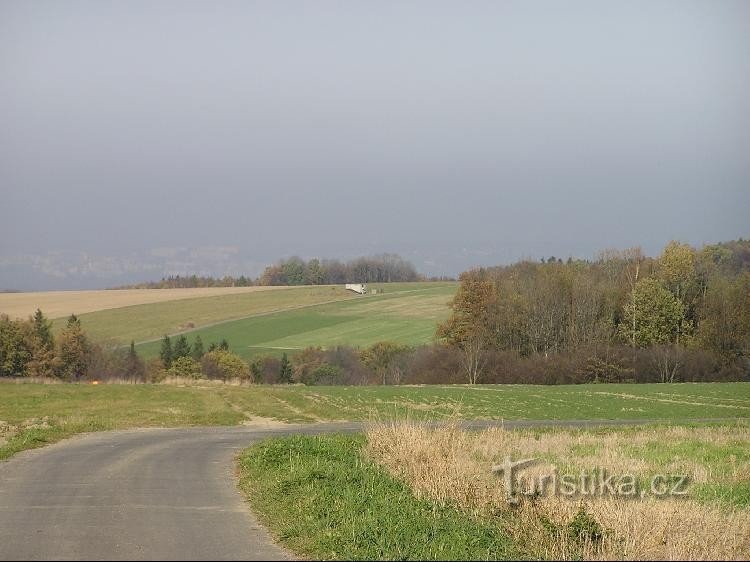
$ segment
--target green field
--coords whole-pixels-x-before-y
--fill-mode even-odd
[[[195,298],[129,306],[99,311],[80,315],[81,322],[88,335],[96,340],[128,343],[132,340],[139,342],[155,339],[165,334],[171,334],[188,330],[192,327],[206,326],[219,322],[310,306],[328,302],[353,299],[357,296],[339,286],[304,286],[265,291]],[[57,331],[65,325],[67,318],[59,318],[53,321],[53,326]]]
[[[256,386],[242,387],[204,383],[181,387],[169,385],[133,385],[0,384],[0,459],[20,450],[41,445],[79,432],[136,427],[174,427],[188,425],[232,425],[264,418],[286,422],[307,422],[337,420],[453,420],[468,419],[518,420],[525,419],[552,420],[615,420],[619,419],[679,421],[712,418],[729,419],[750,418],[750,383],[736,383],[548,386],[514,385],[494,386],[352,387]]]
[[[321,304],[310,304],[298,309],[280,309],[276,312],[260,314],[191,331],[187,336],[191,344],[196,335],[200,335],[205,345],[227,339],[233,351],[246,358],[262,354],[280,354],[285,351],[293,352],[311,346],[332,347],[338,345],[367,346],[380,341],[391,341],[408,345],[428,344],[434,336],[436,324],[449,315],[448,304],[458,286],[454,283],[395,283],[369,286],[378,290],[376,295],[357,296],[347,292],[338,301]],[[158,355],[160,341],[152,341],[138,346],[139,353],[148,358]],[[267,293],[240,296],[246,300],[262,298],[265,302],[280,301],[280,296]],[[162,303],[159,307],[170,305],[176,309],[192,301],[182,301],[173,303]],[[117,311],[104,311],[96,314],[113,316]],[[329,294],[338,294],[339,289],[328,288]],[[88,330],[88,315],[83,318],[84,325]],[[288,294],[283,301],[288,303]]]

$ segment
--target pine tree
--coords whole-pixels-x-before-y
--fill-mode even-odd
[[[78,319],[75,315],[71,315],[68,320],[67,326],[60,334],[58,341],[59,347],[58,351],[59,373],[62,378],[69,381],[76,380],[84,377],[87,373],[87,359],[89,352],[89,343]]]
[[[196,335],[196,337],[194,341],[191,355],[196,361],[200,361],[204,354],[204,348],[202,340],[200,335]]]
[[[54,340],[51,328],[51,323],[45,317],[40,309],[37,309],[33,318],[34,332],[38,340],[40,346],[44,349],[48,350],[53,348],[54,344]]]
[[[171,341],[168,335],[164,335],[161,346],[160,357],[165,369],[169,369],[171,366],[173,357],[172,350]]]
[[[292,367],[290,363],[286,353],[284,353],[281,360],[280,364],[279,377],[279,382],[286,384],[292,383]]]
[[[145,378],[145,365],[136,352],[134,340],[131,340],[130,348],[128,354],[126,362],[126,376],[131,379],[142,380]]]
[[[172,349],[171,359],[173,361],[180,358],[190,356],[191,352],[190,346],[185,335],[180,335]]]

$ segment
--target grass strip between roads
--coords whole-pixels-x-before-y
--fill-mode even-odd
[[[322,437],[297,436],[270,440],[257,444],[244,452],[240,459],[240,485],[254,511],[284,546],[301,555],[316,559],[422,559],[427,560],[502,559],[517,556],[510,539],[499,526],[476,518],[452,508],[416,498],[409,488],[392,477],[382,468],[367,460],[362,454],[366,441],[364,436],[335,435]]]

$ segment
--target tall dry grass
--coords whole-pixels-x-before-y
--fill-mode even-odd
[[[524,470],[524,476],[545,473],[561,461],[569,468],[599,466],[619,474],[650,475],[665,467],[650,457],[636,458],[627,453],[635,445],[661,439],[672,442],[678,439],[704,439],[716,443],[748,440],[747,427],[681,428],[664,428],[600,434],[563,430],[546,433],[492,429],[478,433],[470,433],[453,426],[432,428],[406,423],[374,424],[368,431],[368,455],[411,486],[417,495],[499,522],[529,556],[558,559],[704,560],[711,559],[747,559],[750,555],[750,511],[704,504],[688,498],[658,499],[624,499],[620,497],[579,497],[575,499],[550,495],[523,499],[516,507],[509,504],[501,479],[491,473],[491,467],[507,455],[513,458],[540,458],[546,461]],[[711,467],[695,460],[675,459],[670,468],[687,473],[696,483],[710,480]],[[739,464],[735,471],[724,477],[738,481],[748,478],[748,466]],[[577,452],[589,450],[594,443],[599,453],[595,458]],[[578,534],[572,531],[582,524],[592,526],[588,533]]]

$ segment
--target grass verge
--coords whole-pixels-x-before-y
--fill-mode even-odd
[[[266,441],[247,449],[240,458],[240,485],[253,509],[283,545],[300,554],[316,559],[397,559],[450,560],[510,558],[516,555],[509,538],[497,524],[478,519],[449,506],[439,506],[426,499],[418,499],[406,485],[390,476],[384,469],[363,457],[364,436],[335,436],[321,437],[296,436]]]
[[[398,480],[409,485],[418,498],[430,499],[438,505],[449,505],[482,518],[503,520],[507,531],[525,555],[534,558],[571,559],[746,559],[750,553],[750,510],[747,506],[747,484],[750,473],[750,428],[744,421],[720,425],[698,426],[647,426],[626,428],[521,430],[511,431],[495,428],[480,432],[465,432],[453,426],[434,428],[401,423],[373,426],[368,432],[368,455]],[[505,480],[492,474],[491,467],[502,464],[505,458],[535,460],[515,474],[521,490],[514,490],[518,504],[509,503]],[[606,475],[613,476],[616,489],[621,477],[629,474],[637,484],[635,494],[611,493],[593,482],[603,482]],[[687,476],[682,495],[658,495],[650,483],[672,481],[680,475]],[[568,475],[578,491],[570,495],[561,488],[533,486],[554,473],[561,481]]]

